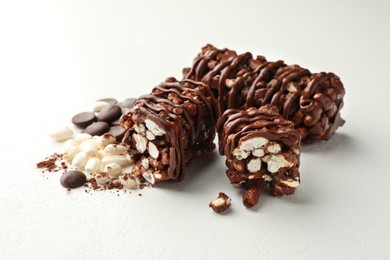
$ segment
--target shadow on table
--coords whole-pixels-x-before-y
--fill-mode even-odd
[[[221,157],[216,149],[213,152],[205,154],[200,158],[193,160],[191,165],[185,169],[185,176],[182,182],[177,183],[173,181],[168,181],[160,183],[155,188],[166,190],[170,192],[198,192],[207,188],[218,186],[218,182],[229,182],[225,174],[226,167],[223,165],[221,168]],[[328,141],[323,141],[308,145],[303,145],[302,150],[303,153],[322,154],[320,153],[328,154],[340,151],[344,153],[355,149],[356,144],[352,137],[343,133],[337,133]],[[259,203],[249,210],[254,212],[261,211],[267,204],[277,202],[280,200],[285,202],[304,206],[313,203],[313,199],[309,192],[299,192],[299,187],[295,194],[291,196],[284,196],[277,198],[273,197],[269,192],[267,187],[263,187],[261,191],[261,195]],[[234,191],[240,197],[244,190],[240,188],[233,188],[229,192]],[[223,156],[223,161],[226,159]]]
[[[200,158],[194,160],[190,166],[185,171],[185,177],[182,182],[177,183],[173,181],[168,181],[160,183],[155,188],[173,192],[186,192],[190,193],[205,189],[205,186],[216,187],[218,182],[229,182],[225,174],[225,166],[221,167],[220,163],[216,163],[220,157],[217,151],[212,152],[207,154]],[[303,205],[311,203],[311,199],[310,196],[305,196],[304,194],[300,194],[298,189],[297,193],[291,196],[284,196],[276,198],[271,195],[267,187],[263,187],[261,190],[261,196],[258,204],[252,208],[246,210],[255,212],[260,211],[269,203],[279,202],[277,200],[288,201],[289,203]],[[244,189],[231,186],[231,190],[225,191],[231,194],[233,191],[240,198],[244,190]]]
[[[185,177],[181,182],[177,183],[173,181],[168,181],[160,183],[156,187],[164,189],[169,189],[175,191],[181,191],[185,192],[195,190],[197,186],[202,185],[212,185],[216,178],[221,179],[227,180],[225,174],[225,168],[221,169],[218,167],[216,167],[216,162],[220,157],[216,149],[214,151],[203,155],[203,156],[192,161],[191,165],[185,169]],[[218,169],[219,170],[211,171],[212,168]],[[216,175],[220,175],[220,178],[216,177]]]
[[[311,144],[303,144],[302,147],[302,152],[305,153],[331,153],[337,151],[341,151],[345,152],[347,150],[352,150],[354,145],[355,141],[352,137],[344,133],[335,133],[337,134],[333,135],[331,139],[327,141],[321,141]]]

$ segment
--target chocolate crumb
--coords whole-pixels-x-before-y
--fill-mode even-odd
[[[225,193],[221,192],[220,191],[218,198],[209,203],[209,207],[211,207],[214,211],[214,212],[218,213],[222,212],[226,210],[230,207],[231,203],[231,199]]]
[[[90,187],[92,190],[96,190],[101,189],[98,185],[95,178],[92,178],[88,180],[86,184],[86,187]]]
[[[61,162],[61,165],[62,169],[67,170],[68,167],[67,166],[65,162]]]
[[[110,190],[113,189],[123,189],[123,185],[119,182],[112,182],[105,188]]]

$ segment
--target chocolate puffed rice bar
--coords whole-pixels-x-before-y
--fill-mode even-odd
[[[226,110],[231,108],[240,109],[247,109],[251,107],[260,107],[269,103],[276,106],[284,118],[293,122],[296,129],[301,132],[303,143],[312,143],[319,140],[329,140],[338,127],[342,126],[345,122],[340,116],[340,111],[343,106],[343,99],[345,92],[343,85],[338,76],[332,73],[313,73],[297,65],[287,65],[281,60],[274,62],[268,61],[262,56],[253,57],[251,53],[247,52],[239,55],[234,51],[227,49],[220,49],[208,44],[202,50],[194,60],[192,67],[183,69],[183,78],[204,82],[211,87],[218,101],[219,116]]]
[[[244,187],[246,190],[243,195],[243,202],[245,206],[252,207],[257,204],[260,196],[260,188],[267,185],[273,196],[290,195],[294,193],[296,188],[300,183],[299,165],[300,161],[300,147],[301,135],[299,131],[294,128],[294,123],[285,119],[278,113],[277,108],[271,105],[267,105],[259,108],[250,108],[244,111],[235,109],[230,109],[226,111],[218,121],[217,128],[219,139],[219,153],[226,156],[227,175],[232,184]]]
[[[215,147],[214,143],[216,118],[215,107],[215,100],[210,89],[206,84],[189,80],[178,81],[174,78],[168,78],[166,81],[155,87],[149,95],[141,96],[134,105],[121,119],[121,126],[125,128],[126,132],[123,142],[128,146],[130,155],[134,163],[132,174],[138,178],[142,177],[152,184],[165,180],[181,181],[184,176],[184,170],[191,162],[195,158],[207,151],[212,151]]]

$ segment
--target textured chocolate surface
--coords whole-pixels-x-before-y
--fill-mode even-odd
[[[250,108],[245,111],[234,109],[227,110],[218,121],[217,128],[219,139],[219,153],[226,156],[227,174],[232,184],[242,185],[247,188],[247,192],[243,196],[243,203],[250,208],[256,204],[260,196],[259,190],[256,188],[267,184],[273,196],[289,195],[293,194],[300,181],[299,170],[299,164],[300,144],[301,136],[298,130],[294,129],[294,123],[285,119],[278,113],[277,108],[271,105],[267,105],[260,108]],[[252,166],[254,170],[250,167],[252,160],[258,163],[257,168]],[[279,166],[275,168],[278,163],[285,164]],[[259,144],[259,140],[263,142]]]
[[[185,68],[183,72],[184,78],[200,81],[210,85],[218,101],[219,115],[229,108],[244,109],[252,107],[260,107],[266,104],[271,104],[276,106],[285,119],[293,121],[295,126],[302,133],[302,141],[306,143],[312,143],[318,140],[328,140],[334,133],[336,129],[344,124],[344,120],[340,116],[340,110],[343,106],[344,87],[339,78],[335,74],[322,72],[314,73],[297,65],[287,65],[281,60],[274,62],[267,61],[265,57],[261,56],[254,58],[251,53],[247,52],[239,55],[234,51],[227,49],[218,49],[211,45],[206,45],[194,60],[191,68]]]
[[[141,96],[127,114],[123,115],[121,119],[121,125],[127,130],[123,142],[129,146],[130,152],[135,163],[132,174],[147,176],[146,179],[151,179],[151,183],[169,179],[180,181],[184,175],[184,168],[190,164],[191,160],[199,156],[203,153],[214,149],[215,125],[216,120],[214,98],[210,88],[203,83],[186,80],[179,82],[175,78],[170,78],[153,89],[150,95]],[[152,135],[153,128],[156,133]],[[151,129],[151,121],[154,125]]]

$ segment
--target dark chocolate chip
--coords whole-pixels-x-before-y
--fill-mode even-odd
[[[85,184],[87,180],[85,174],[79,171],[73,171],[69,171],[65,172],[61,177],[60,180],[61,185],[66,188],[76,188],[81,186]]]
[[[118,103],[116,99],[112,98],[103,98],[105,99],[101,99],[97,101],[102,101],[106,102],[110,105],[116,105]]]
[[[126,131],[122,126],[115,126],[111,127],[108,133],[112,134],[116,139],[119,142],[121,142],[123,138]]]
[[[135,103],[137,99],[133,98],[127,98],[127,99],[119,103],[120,106],[124,108],[131,108]]]
[[[110,123],[113,122],[118,119],[122,115],[122,111],[120,106],[116,105],[109,105],[111,106],[106,106],[102,108],[102,109],[97,116],[98,121],[102,121]]]
[[[76,114],[72,119],[72,123],[77,126],[83,128],[87,127],[95,121],[96,121],[96,117],[94,113],[92,112],[83,112]]]
[[[89,134],[93,136],[98,135],[102,135],[108,132],[110,128],[109,124],[106,122],[95,122],[86,128],[84,132]]]

